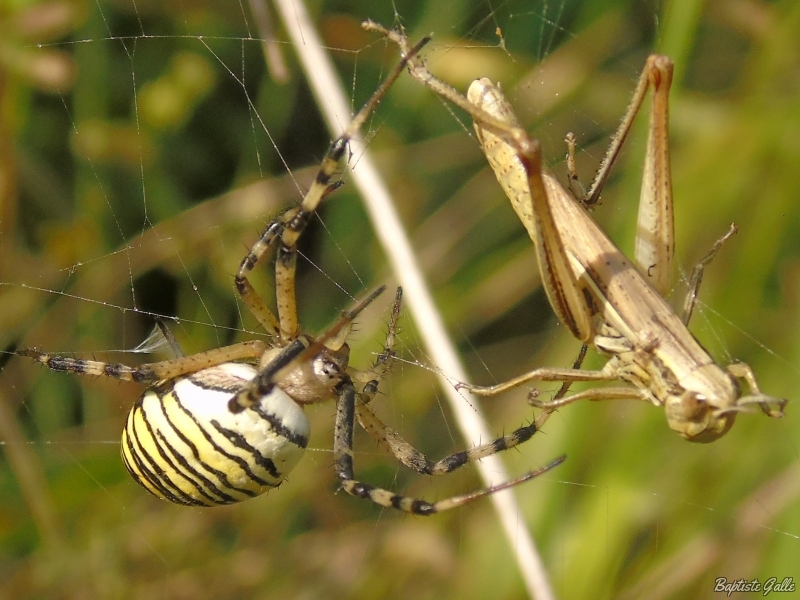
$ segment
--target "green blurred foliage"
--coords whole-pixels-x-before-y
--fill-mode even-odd
[[[9,4],[0,10],[0,338],[6,351],[22,345],[134,363],[138,357],[113,351],[135,347],[148,333],[155,314],[179,318],[172,328],[187,353],[259,335],[234,295],[232,276],[247,246],[270,218],[303,194],[330,140],[288,44],[281,46],[291,74],[285,85],[271,79],[248,5],[228,2],[137,3],[56,0]],[[740,229],[708,269],[693,329],[720,361],[746,360],[768,394],[795,398],[799,356],[800,190],[800,5],[794,0],[639,1],[518,0],[502,3],[408,0],[391,4],[315,2],[316,21],[357,108],[396,59],[395,50],[357,27],[364,17],[395,25],[395,10],[413,38],[435,32],[428,54],[430,69],[462,89],[477,75],[500,79],[527,126],[541,139],[550,164],[563,175],[564,133],[577,133],[581,177],[588,182],[625,107],[646,55],[656,49],[674,56],[678,68],[670,105],[678,258],[688,271],[733,221]],[[118,456],[118,436],[125,412],[140,391],[136,386],[51,373],[6,353],[0,391],[0,596],[18,598],[389,598],[522,598],[524,589],[488,501],[425,520],[407,517],[337,493],[331,461],[333,404],[312,407],[312,449],[280,490],[238,506],[209,510],[175,507],[151,498],[129,480]],[[716,578],[800,578],[800,493],[795,406],[781,422],[745,414],[726,437],[708,446],[692,446],[669,431],[658,408],[622,403],[573,405],[551,418],[544,433],[504,459],[517,474],[566,451],[569,460],[557,470],[517,490],[529,528],[537,539],[559,598],[710,598]],[[579,348],[557,324],[537,282],[532,248],[463,125],[432,94],[403,76],[379,108],[367,133],[413,237],[416,251],[477,382],[499,381],[537,365],[568,366]],[[352,297],[392,277],[356,196],[348,184],[327,203],[303,239],[299,283],[301,321],[311,331],[321,330]],[[383,416],[411,442],[435,457],[463,446],[430,372],[413,364],[399,363],[376,402]],[[642,156],[642,126],[625,149],[595,216],[625,251],[632,247]],[[359,435],[355,466],[361,478],[408,494],[440,499],[481,485],[470,471],[438,480],[410,475]],[[509,431],[532,418],[523,390],[484,403],[495,432]],[[389,302],[383,299],[354,336],[353,365],[366,365],[379,347]],[[426,362],[410,319],[404,320],[403,359]],[[269,299],[272,279],[268,265],[253,278]]]

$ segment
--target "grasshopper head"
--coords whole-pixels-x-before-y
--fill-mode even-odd
[[[665,405],[666,414],[669,426],[687,440],[698,443],[710,443],[723,436],[734,424],[737,412],[733,410],[720,410],[695,392],[687,390],[679,396],[673,396]]]
[[[721,437],[733,426],[737,413],[742,411],[737,402],[741,395],[741,390],[736,379],[713,363],[695,370],[684,381],[679,392],[673,390],[664,404],[668,423],[672,429],[689,441],[700,443],[710,443]]]
[[[708,364],[694,370],[690,377],[684,378],[684,385],[677,394],[673,387],[664,404],[668,422],[671,428],[690,441],[702,443],[712,442],[725,434],[732,426],[738,413],[744,412],[753,413],[756,406],[771,418],[780,418],[787,403],[785,399],[769,396],[760,392],[748,367],[743,368],[740,363],[722,369],[713,364]],[[742,395],[742,389],[737,376],[738,372],[750,384],[751,394]]]

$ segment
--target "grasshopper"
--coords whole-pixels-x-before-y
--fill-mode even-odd
[[[533,393],[531,403],[548,411],[581,400],[638,399],[664,408],[669,426],[689,441],[705,443],[718,439],[732,427],[737,414],[756,404],[770,417],[782,417],[786,401],[761,393],[752,369],[742,362],[720,367],[687,328],[705,267],[736,228],[732,226],[693,271],[682,316],[678,316],[663,297],[669,290],[674,252],[674,228],[668,141],[668,96],[674,68],[669,57],[652,54],[647,60],[632,99],[587,194],[578,187],[574,168],[575,138],[567,135],[570,191],[566,190],[542,163],[540,143],[526,134],[499,88],[486,78],[473,81],[466,98],[430,73],[421,59],[412,57],[407,66],[413,77],[471,115],[480,145],[497,178],[536,247],[538,264],[547,296],[559,319],[579,341],[610,357],[601,370],[539,368],[497,385],[485,387],[462,383],[456,387],[490,397],[531,381],[591,382],[625,382],[628,386],[598,387],[545,402]],[[586,208],[596,203],[611,168],[650,87],[653,91],[640,201],[634,261],[630,261],[593,220]],[[367,21],[365,28],[380,32],[399,46],[405,56],[409,46],[404,34]],[[746,382],[750,393],[743,395],[741,381]]]

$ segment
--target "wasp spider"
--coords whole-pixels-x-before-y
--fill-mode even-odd
[[[353,469],[353,429],[356,421],[403,464],[422,474],[446,474],[467,463],[514,446],[529,439],[537,429],[532,423],[492,442],[433,462],[400,438],[398,434],[384,425],[368,406],[391,362],[402,293],[398,288],[384,350],[370,370],[357,371],[348,366],[349,348],[345,341],[353,319],[384,290],[380,288],[350,309],[327,331],[317,338],[299,331],[295,294],[296,242],[323,198],[340,185],[331,181],[351,139],[414,54],[428,41],[423,40],[401,61],[330,148],[303,202],[272,221],[244,258],[234,281],[243,303],[270,335],[272,344],[258,339],[179,358],[135,367],[52,355],[33,348],[19,351],[56,371],[102,376],[151,384],[129,413],[122,437],[122,458],[132,477],[155,496],[180,504],[202,506],[225,505],[253,497],[279,485],[300,458],[308,442],[309,424],[302,406],[338,398],[333,446],[335,467],[343,489],[351,495],[414,514],[429,515],[528,480],[562,462],[563,457],[544,467],[499,485],[432,503],[399,495],[356,480]],[[253,288],[247,277],[272,246],[277,246],[276,279],[277,318]]]

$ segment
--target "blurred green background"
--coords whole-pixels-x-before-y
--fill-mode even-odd
[[[281,489],[238,506],[210,510],[176,507],[150,497],[127,477],[118,455],[120,423],[141,390],[134,385],[53,373],[9,354],[16,347],[30,346],[129,363],[154,359],[117,351],[135,347],[152,328],[154,314],[181,318],[171,327],[186,353],[260,335],[237,301],[231,281],[242,255],[271,217],[301,197],[330,141],[289,45],[280,44],[290,75],[282,85],[267,71],[250,5],[227,2],[16,2],[0,7],[0,337],[4,351],[0,371],[0,598],[523,598],[525,592],[488,501],[427,519],[408,517],[338,493],[332,462],[333,402],[308,409],[315,428],[309,452]],[[800,5],[794,0],[475,2],[395,1],[315,2],[310,7],[357,110],[396,59],[395,50],[358,27],[366,16],[393,26],[397,14],[413,39],[433,31],[429,68],[463,90],[478,75],[498,79],[558,173],[563,175],[564,133],[577,133],[581,177],[589,183],[649,51],[670,53],[677,67],[670,107],[678,260],[687,272],[733,221],[740,229],[708,269],[692,328],[720,362],[747,361],[767,393],[795,399],[800,349],[800,43]],[[796,407],[781,421],[743,414],[727,437],[707,446],[690,445],[669,430],[659,409],[630,402],[573,405],[552,417],[541,435],[504,459],[515,475],[567,452],[567,463],[516,492],[542,552],[557,595],[562,598],[709,598],[716,578],[800,578],[800,477]],[[404,75],[380,106],[366,133],[398,203],[440,307],[476,382],[501,381],[533,366],[568,366],[579,348],[557,323],[539,286],[532,247],[457,114]],[[328,201],[303,239],[298,289],[302,324],[311,332],[322,330],[354,296],[392,278],[351,184]],[[464,446],[430,371],[410,318],[403,320],[402,357],[375,403],[383,417],[419,448],[436,457]],[[412,475],[359,434],[355,466],[361,479],[426,499],[442,498],[481,486],[471,469],[436,480]],[[594,215],[627,253],[632,247],[642,156],[641,134],[628,145]],[[381,343],[390,300],[382,298],[353,335],[354,366],[366,366]],[[495,432],[508,432],[533,417],[523,390],[483,403]],[[271,299],[271,265],[254,277],[258,289]]]

